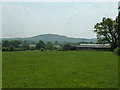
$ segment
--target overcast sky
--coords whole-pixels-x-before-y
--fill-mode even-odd
[[[65,35],[69,37],[89,38],[94,38],[97,36],[93,33],[94,27],[94,25],[98,22],[100,22],[103,17],[109,17],[113,19],[117,16],[117,11],[118,3],[116,2],[55,2],[20,2],[4,2],[2,8],[2,37],[29,37],[42,34],[56,34]]]

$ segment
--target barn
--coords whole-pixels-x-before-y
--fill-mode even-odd
[[[81,44],[79,45],[73,45],[72,47],[76,50],[96,50],[99,51],[97,50],[102,51],[110,51],[110,45],[108,44]]]

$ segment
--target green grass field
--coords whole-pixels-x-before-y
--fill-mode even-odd
[[[3,68],[3,81],[2,79],[3,88],[117,88],[118,82],[118,56],[111,52],[97,51],[54,51],[49,52],[31,51],[26,51],[24,52],[3,52],[2,58]]]

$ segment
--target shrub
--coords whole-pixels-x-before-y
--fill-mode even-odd
[[[11,50],[7,47],[6,46],[6,51],[10,51]]]
[[[64,51],[71,50],[72,49],[72,45],[71,47],[70,43],[67,43],[63,45],[63,49]]]
[[[115,54],[120,55],[120,48],[116,48],[115,50],[114,48],[114,53],[117,53]]]
[[[31,47],[30,50],[35,50],[35,48],[33,47]]]
[[[42,53],[44,50],[43,48],[40,49]]]
[[[4,47],[3,46],[2,51],[6,51],[6,48]]]
[[[15,48],[14,51],[18,51],[18,48]]]
[[[25,51],[27,49],[23,48],[22,50]]]
[[[23,49],[21,48],[19,48],[19,51],[23,51]]]
[[[12,47],[9,47],[10,52],[11,51],[14,51],[15,49],[15,48],[11,46]]]

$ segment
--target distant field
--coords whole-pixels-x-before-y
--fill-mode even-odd
[[[93,51],[57,51],[49,52],[31,51],[28,51],[24,52],[3,52],[3,88],[117,88],[118,80],[118,56],[112,53],[113,52]]]

